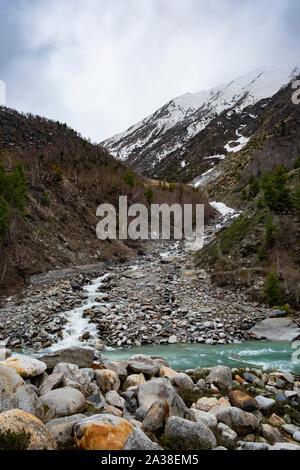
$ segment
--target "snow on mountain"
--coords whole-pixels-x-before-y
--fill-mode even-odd
[[[205,128],[214,118],[225,110],[241,113],[245,107],[253,105],[262,99],[269,98],[294,79],[300,72],[300,67],[267,67],[257,69],[246,75],[207,91],[203,91],[194,94],[190,93],[177,97],[151,115],[122,133],[118,134],[102,143],[117,159],[134,163],[138,170],[145,171],[154,167],[174,151],[184,147],[185,143],[196,134]],[[238,140],[235,149],[230,147],[231,141],[226,147],[228,151],[236,151],[246,144],[246,139],[237,131]]]

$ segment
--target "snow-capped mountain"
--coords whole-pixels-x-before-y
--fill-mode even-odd
[[[119,160],[126,161],[136,169],[150,176],[155,176],[157,166],[161,165],[169,156],[175,152],[183,155],[188,141],[201,131],[207,127],[210,122],[226,110],[240,115],[244,110],[264,99],[270,98],[284,86],[295,79],[300,73],[300,67],[267,67],[257,69],[246,75],[207,91],[203,91],[193,94],[188,93],[172,100],[154,113],[126,131],[101,143],[109,152]],[[243,135],[236,133],[239,138],[243,141]],[[186,164],[182,161],[182,168]],[[230,149],[226,148],[225,153]]]

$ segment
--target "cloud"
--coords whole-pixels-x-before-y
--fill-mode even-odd
[[[125,129],[152,112],[170,99],[181,94],[206,89],[232,79],[262,65],[290,64],[299,62],[299,27],[300,5],[298,0],[210,0],[96,0],[0,0],[1,17],[0,24],[0,79],[6,80],[8,105],[24,111],[37,113],[67,123],[86,136],[98,142],[105,138]]]

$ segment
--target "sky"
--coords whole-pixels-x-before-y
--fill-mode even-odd
[[[206,90],[245,74],[258,67],[272,65],[300,65],[300,0],[196,0],[0,0],[0,79],[6,83],[7,105],[20,111],[38,114],[66,123],[94,142],[99,142],[129,127],[150,114],[173,98],[188,92]]]

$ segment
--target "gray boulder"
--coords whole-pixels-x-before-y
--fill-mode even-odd
[[[145,376],[152,377],[159,374],[160,366],[161,368],[160,364],[150,357],[143,355],[136,355],[131,358],[128,362],[128,366],[133,372],[138,374],[143,373]]]
[[[232,407],[228,406],[218,406],[211,409],[210,413],[214,414],[218,421],[224,423],[240,435],[242,436],[255,432],[259,429],[260,421],[257,417],[250,413],[244,411],[239,408]]]
[[[5,366],[0,365],[0,412],[13,409],[19,409],[24,411],[41,419],[42,419],[44,414],[42,404],[36,393],[32,391],[29,387],[27,387],[24,381],[21,377],[15,370]]]
[[[58,388],[61,383],[62,383],[63,378],[63,374],[61,371],[60,373],[52,374],[46,377],[44,381],[42,383],[39,389],[39,395],[43,395],[54,389]]]
[[[171,416],[168,420],[166,424],[165,431],[165,435],[167,438],[174,439],[178,442],[176,445],[176,450],[211,450],[217,446],[216,438],[212,432],[207,426],[199,422],[195,423],[175,416]],[[177,448],[178,445],[181,448]]]
[[[135,427],[127,440],[123,449],[125,451],[138,451],[142,450],[151,451],[163,450],[159,445],[152,441],[150,439],[142,430],[137,427]]]
[[[255,398],[259,406],[259,409],[265,411],[266,411],[272,408],[275,404],[275,400],[260,395]]]
[[[89,396],[89,385],[91,382],[91,377],[88,371],[84,369],[80,369],[76,364],[61,363],[56,366],[53,371],[53,374],[62,374],[63,378],[62,383],[63,387],[70,387],[81,391],[85,396]]]
[[[86,401],[84,395],[78,390],[71,388],[62,388],[48,392],[47,394],[41,396],[40,399],[44,407],[45,413],[45,419],[48,421],[57,418],[69,416],[79,413],[83,411],[86,405]]]
[[[145,410],[145,414],[154,402],[160,399],[164,400],[168,404],[169,408],[169,416],[177,416],[183,418],[185,417],[186,410],[186,405],[176,392],[168,379],[161,378],[159,379],[155,379],[145,383],[141,383],[138,388],[137,394],[139,407]]]
[[[214,385],[218,387],[223,390],[227,390],[232,388],[232,375],[231,370],[229,367],[225,366],[217,366],[212,369],[206,380],[206,382]]]
[[[184,390],[188,390],[192,391],[195,386],[193,380],[187,374],[183,373],[179,373],[173,378],[172,383],[180,389]]]
[[[270,341],[292,341],[296,339],[300,336],[300,328],[295,324],[291,318],[287,317],[288,318],[274,318],[266,319],[258,323],[249,331],[253,334],[259,339],[266,339]]]
[[[94,350],[90,348],[74,347],[67,348],[56,351],[49,354],[40,358],[40,360],[46,363],[48,369],[54,369],[55,366],[61,363],[65,363],[74,364],[81,368],[89,368],[94,358]]]
[[[77,414],[71,416],[57,419],[51,421],[46,424],[46,428],[50,431],[54,438],[58,446],[63,447],[68,447],[74,443],[73,434],[73,429],[75,424],[86,418],[86,416],[82,414]]]
[[[190,408],[189,410],[188,408],[186,415],[186,419],[187,419],[194,422],[199,422],[204,424],[213,431],[215,431],[217,427],[218,423],[216,417],[211,413],[199,410],[195,408]]]

